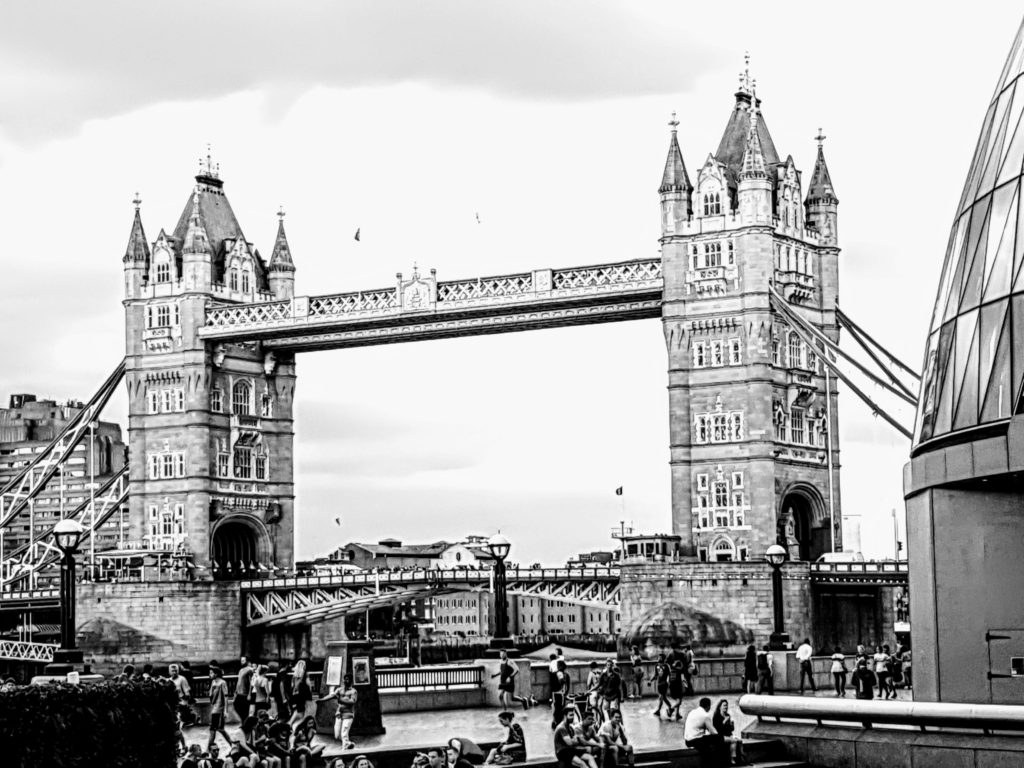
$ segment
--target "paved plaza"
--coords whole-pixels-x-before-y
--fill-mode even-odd
[[[356,749],[346,753],[351,757],[366,749],[413,747],[444,743],[448,738],[459,736],[470,738],[478,743],[499,741],[505,734],[497,719],[498,707],[482,707],[469,709],[401,713],[384,715],[386,734],[355,739]],[[626,732],[630,742],[639,747],[683,747],[683,721],[671,721],[651,715],[656,703],[652,697],[641,700],[627,700],[623,705]],[[526,737],[530,757],[553,757],[550,707],[546,703],[525,711],[519,706],[514,711]],[[725,697],[741,731],[754,722],[754,718],[743,715],[738,709],[739,693],[709,695],[714,704]],[[185,736],[188,743],[197,742],[205,745],[209,730],[203,726],[186,729]],[[343,754],[339,743],[329,736],[319,735],[316,742],[326,744],[325,755]],[[696,705],[700,696],[686,698],[682,707],[683,718]],[[899,690],[899,700],[911,700],[911,691]],[[835,695],[830,691],[819,690],[816,695],[827,698]],[[852,691],[847,698],[853,701]]]

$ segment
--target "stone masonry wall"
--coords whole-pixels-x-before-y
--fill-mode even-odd
[[[237,657],[242,650],[240,589],[237,582],[162,582],[156,583],[83,583],[77,586],[76,610],[77,640],[86,660],[99,672],[112,672],[127,663],[154,663],[186,660],[207,663],[213,659],[224,662]]]
[[[629,633],[667,604],[674,603],[710,614],[723,622],[732,622],[753,635],[752,641],[759,647],[767,642],[773,630],[773,611],[771,569],[764,561],[720,563],[651,563],[622,566],[620,594],[623,634]],[[790,562],[782,567],[785,628],[795,643],[812,634],[813,619],[808,565]]]

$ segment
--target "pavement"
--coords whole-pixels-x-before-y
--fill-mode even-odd
[[[387,733],[377,736],[353,737],[357,749],[346,753],[352,757],[360,750],[380,748],[392,749],[430,744],[443,744],[451,737],[463,736],[479,743],[500,741],[506,733],[497,720],[498,707],[386,714],[383,721]],[[641,700],[630,699],[624,702],[622,707],[626,735],[636,747],[683,747],[683,720],[676,721],[652,715],[657,699],[646,697]],[[526,737],[528,752],[531,757],[553,756],[551,710],[546,702],[524,711],[519,704],[512,710]],[[741,732],[756,720],[740,712],[738,702],[741,694],[737,693],[710,695],[714,707],[721,698],[727,699],[733,717]],[[202,726],[184,730],[187,743],[198,742],[205,747],[209,728]],[[315,743],[325,744],[325,755],[342,754],[341,745],[330,736],[318,735]],[[684,699],[681,709],[683,719],[699,700],[700,695]],[[814,696],[834,699],[834,692],[820,689]],[[900,700],[911,700],[911,692],[903,689],[898,691]],[[238,728],[229,726],[228,731],[233,737]],[[846,698],[853,700],[853,693],[850,689]],[[218,736],[218,742],[223,746],[223,737]]]

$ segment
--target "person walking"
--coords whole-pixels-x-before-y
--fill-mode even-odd
[[[654,673],[654,680],[658,697],[658,705],[656,709],[652,714],[660,718],[663,705],[671,712],[672,707],[668,699],[669,687],[669,668],[666,662],[665,654],[659,654]]]
[[[744,660],[743,687],[747,693],[755,693],[758,681],[757,654],[755,646],[751,643],[747,648]]]
[[[845,657],[839,646],[835,646],[834,652],[831,656],[831,662],[830,671],[833,677],[836,694],[837,697],[844,697],[846,692],[846,681],[848,671],[845,664]]]
[[[887,644],[883,646],[876,646],[876,651],[873,656],[874,670],[877,681],[880,698],[890,698],[895,698],[895,690],[891,683],[891,658],[888,652],[889,648]]]
[[[553,686],[553,710],[552,729],[557,728],[560,722],[562,722],[570,689],[570,681],[565,661],[558,661]]]
[[[342,749],[346,750],[353,749],[355,745],[349,737],[354,718],[358,695],[357,691],[353,685],[352,675],[344,674],[341,686],[324,698],[325,701],[333,698],[339,703],[335,714],[334,727],[334,739],[342,743]]]
[[[291,692],[290,698],[293,711],[288,724],[293,727],[298,724],[309,714],[315,714],[314,712],[306,713],[307,706],[313,701],[312,692],[307,681],[306,660],[300,659],[295,665],[292,673]]]
[[[800,695],[804,695],[805,685],[805,678],[809,682],[812,693],[817,691],[814,679],[812,662],[813,650],[809,638],[805,638],[803,642],[798,648],[796,652],[796,657],[799,663],[800,673]]]
[[[602,688],[602,698],[606,719],[610,719],[611,714],[621,709],[622,692],[624,687],[622,678],[617,665],[613,662],[611,662],[603,679]]]
[[[768,645],[764,645],[762,651],[757,654],[756,662],[758,674],[756,693],[761,694],[774,695],[773,670],[773,658]]]
[[[683,660],[680,654],[671,664],[669,671],[669,694],[670,700],[674,700],[674,705],[670,706],[668,713],[669,720],[674,716],[676,720],[682,719],[680,711],[684,693]]]
[[[209,689],[210,717],[207,751],[216,744],[216,737],[218,733],[223,736],[229,748],[233,747],[232,742],[225,729],[225,716],[228,693],[228,687],[223,678],[223,671],[218,667],[210,667],[210,674],[211,679]]]
[[[269,712],[271,704],[270,689],[270,681],[266,674],[266,666],[257,663],[254,667],[254,671],[251,682],[250,702],[253,710],[256,714],[263,709]]]
[[[254,671],[247,658],[243,655],[240,659],[240,666],[235,687],[233,703],[233,707],[240,721],[244,722],[249,715],[250,707],[251,682]]]
[[[690,696],[694,694],[693,679],[697,672],[697,666],[695,662],[695,655],[690,644],[686,644],[683,648],[682,658],[683,666],[683,674],[685,685],[684,696]]]

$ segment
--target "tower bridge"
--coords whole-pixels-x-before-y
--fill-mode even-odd
[[[719,147],[708,154],[691,182],[673,119],[659,193],[661,257],[443,281],[416,268],[389,287],[312,296],[296,295],[294,260],[281,213],[269,260],[247,239],[226,195],[219,170],[207,157],[174,227],[147,238],[138,197],[123,264],[126,356],[75,423],[0,493],[0,597],[21,593],[30,602],[40,573],[55,561],[43,534],[21,534],[31,495],[48,482],[123,378],[127,388],[130,459],[126,470],[98,492],[96,504],[73,512],[91,533],[125,505],[131,538],[151,550],[187,557],[189,588],[164,584],[134,594],[131,608],[178,591],[194,600],[196,585],[246,605],[239,623],[255,630],[323,622],[357,609],[451,588],[459,577],[435,574],[313,583],[259,577],[293,571],[295,557],[294,398],[298,352],[643,319],[660,319],[667,357],[671,525],[679,544],[672,564],[623,567],[622,576],[565,577],[546,571],[511,580],[518,591],[584,603],[621,606],[624,622],[642,622],[662,604],[699,604],[710,613],[738,620],[753,634],[770,624],[770,608],[734,591],[729,583],[761,579],[759,559],[770,544],[780,543],[788,552],[798,635],[813,634],[812,581],[893,587],[893,574],[818,572],[809,566],[824,552],[842,548],[837,382],[830,376],[840,327],[838,316],[838,205],[819,134],[813,171],[806,190],[794,159],[779,155],[748,76],[737,91]],[[118,614],[109,584],[84,585],[85,621],[134,622],[128,606]],[[196,636],[205,657],[225,655]],[[479,575],[459,587],[481,588],[489,576]],[[145,633],[168,633],[156,617]],[[232,582],[237,592],[217,591],[219,582]]]

